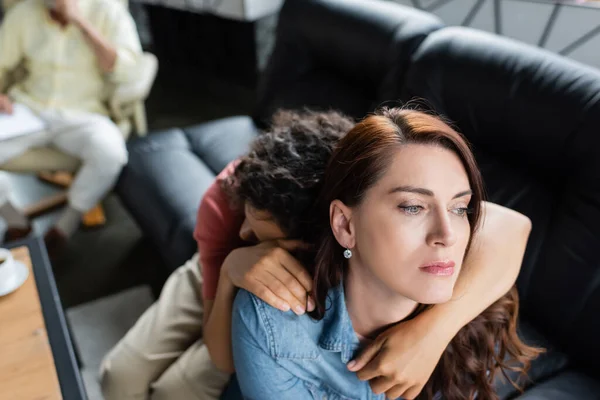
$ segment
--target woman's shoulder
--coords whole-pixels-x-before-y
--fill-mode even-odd
[[[254,294],[243,289],[240,289],[237,294],[234,303],[234,313],[242,313],[251,320],[253,315],[260,323],[264,324],[266,329],[269,329],[273,326],[293,325],[297,326],[302,317],[299,317],[291,311],[287,312],[284,312],[273,307]]]
[[[242,310],[255,312],[263,306],[259,303],[264,303],[261,299],[254,295],[250,292],[244,289],[239,289],[237,293],[235,298],[233,307],[235,313],[235,310]]]
[[[241,288],[237,293],[234,305],[234,318],[238,317],[242,319],[249,330],[260,330],[264,333],[273,357],[278,358],[317,358],[319,353],[317,344],[322,329],[320,321],[316,321],[306,314],[299,316],[291,311],[284,312],[271,306],[255,295]]]

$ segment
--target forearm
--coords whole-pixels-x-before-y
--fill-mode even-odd
[[[116,63],[117,55],[116,48],[109,43],[88,21],[81,17],[79,17],[72,22],[78,26],[95,53],[99,66],[104,73],[109,73],[113,71]]]
[[[447,334],[447,339],[451,340],[457,332],[510,290],[515,283],[519,273],[531,227],[530,221],[524,216],[515,212],[493,204],[487,203],[484,223],[473,242],[471,250],[463,264],[463,268],[455,286],[453,299],[447,303],[436,305],[421,315],[422,319],[442,327]]]
[[[232,351],[231,332],[231,324],[233,303],[237,289],[234,286],[226,273],[222,271],[219,281],[216,297],[207,320],[204,330],[204,341],[207,347],[213,362],[219,370],[228,373],[234,373],[234,368]]]

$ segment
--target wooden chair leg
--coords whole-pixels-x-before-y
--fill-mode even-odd
[[[32,219],[62,206],[67,203],[68,198],[67,191],[64,191],[45,198],[37,202],[26,207],[24,210],[25,215],[30,219]]]

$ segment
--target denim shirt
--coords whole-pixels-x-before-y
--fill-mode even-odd
[[[348,370],[346,364],[357,355],[360,345],[359,339],[355,333],[345,303],[343,285],[330,290],[327,300],[325,317],[319,322],[306,315],[298,316],[291,311],[283,312],[270,306],[255,296],[244,290],[240,290],[235,300],[233,309],[232,332],[233,354],[237,377],[244,399],[257,400],[301,400],[305,399],[326,400],[385,400],[385,394],[375,395],[371,390],[368,382],[359,380],[354,372]]]

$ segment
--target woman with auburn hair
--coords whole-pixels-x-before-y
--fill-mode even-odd
[[[484,199],[482,179],[471,150],[463,137],[438,118],[421,112],[394,108],[381,111],[364,119],[339,141],[329,162],[312,219],[303,221],[291,235],[312,244],[311,262],[307,263],[313,278],[312,296],[316,307],[310,314],[301,316],[276,310],[246,291],[239,291],[234,304],[232,335],[234,360],[238,380],[245,398],[259,400],[284,399],[384,399],[371,390],[375,386],[378,394],[388,391],[391,385],[382,378],[380,382],[361,381],[346,365],[363,346],[389,327],[412,318],[431,305],[450,301],[465,256],[482,218],[481,205]],[[510,369],[524,372],[541,350],[527,346],[517,337],[518,296],[515,287],[457,333],[443,354],[431,378],[418,398],[469,399],[497,399],[491,384],[498,372]]]

